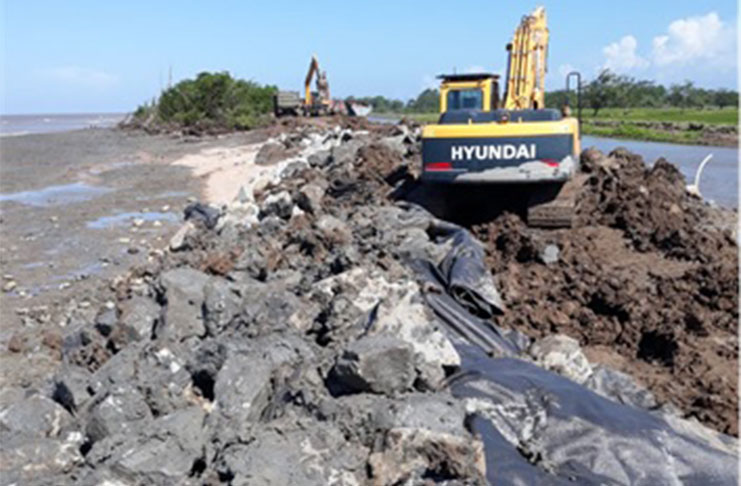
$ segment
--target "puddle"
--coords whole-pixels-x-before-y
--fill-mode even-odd
[[[113,190],[108,187],[93,186],[79,182],[73,184],[50,186],[37,190],[4,194],[0,194],[0,202],[5,201],[10,201],[37,207],[44,207],[76,203],[90,200]]]
[[[87,222],[86,227],[93,229],[105,229],[114,227],[120,225],[130,224],[134,219],[140,219],[146,222],[154,221],[171,222],[176,222],[180,219],[178,215],[172,212],[128,212],[109,216],[105,216],[92,221]]]
[[[187,191],[168,191],[152,196],[140,196],[135,199],[143,201],[149,200],[160,199],[164,199],[177,197],[181,197],[185,198],[193,195],[193,194]]]

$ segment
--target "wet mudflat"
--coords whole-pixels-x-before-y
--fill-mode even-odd
[[[213,145],[227,146],[250,142],[250,138],[190,141],[173,137],[146,136],[109,129],[93,129],[73,132],[41,134],[3,138],[0,150],[0,259],[3,291],[0,297],[0,315],[2,340],[7,343],[22,321],[22,313],[45,305],[52,314],[55,308],[66,305],[70,299],[85,300],[87,291],[128,268],[131,264],[143,262],[164,245],[163,238],[173,232],[182,218],[182,210],[189,200],[200,197],[202,181],[192,176],[191,169],[171,164],[177,158]]]

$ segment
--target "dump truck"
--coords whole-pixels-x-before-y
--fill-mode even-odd
[[[500,98],[499,76],[491,72],[440,75],[439,121],[424,127],[422,133],[422,178],[426,183],[483,185],[493,201],[505,187],[510,194],[513,185],[520,186],[519,197],[527,199],[527,223],[533,226],[554,227],[570,227],[573,221],[580,147],[580,121],[571,116],[568,106],[560,110],[547,108],[544,103],[549,35],[544,8],[539,7],[531,14],[523,17],[507,47],[509,58],[504,96]],[[572,76],[577,77],[577,100],[580,81],[578,72],[567,75],[567,87]]]

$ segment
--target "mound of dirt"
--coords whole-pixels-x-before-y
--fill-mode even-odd
[[[738,258],[734,231],[735,211],[711,208],[686,194],[684,179],[675,166],[660,158],[650,169],[639,156],[619,149],[606,156],[593,150],[583,153],[583,170],[589,174],[578,203],[579,226],[568,230],[547,231],[529,228],[513,215],[503,215],[490,223],[472,228],[487,245],[488,260],[508,310],[496,323],[539,337],[559,332],[577,338],[591,360],[607,364],[631,374],[662,399],[676,405],[687,415],[728,434],[738,435],[738,351],[737,332],[738,310]]]

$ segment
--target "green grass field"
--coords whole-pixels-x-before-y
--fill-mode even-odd
[[[593,109],[583,108],[582,117],[586,120],[593,119],[659,122],[694,122],[711,124],[738,125],[738,107],[728,107],[723,109],[713,108],[680,110],[679,108],[632,108],[628,109],[614,108],[606,108],[599,111],[597,117],[593,117]]]
[[[637,126],[631,122],[645,121],[652,122],[666,122],[683,123],[690,122],[719,125],[738,125],[738,107],[731,107],[723,109],[713,108],[683,110],[676,108],[635,108],[627,109],[609,108],[600,110],[597,117],[593,117],[593,109],[583,109],[582,114],[583,120],[582,131],[583,135],[592,135],[606,137],[688,144],[696,144],[702,142],[702,133],[697,131],[683,131],[679,130],[667,131]],[[439,117],[439,113],[407,113],[405,114],[377,114],[382,118],[399,119],[403,117],[422,123],[435,123]],[[590,123],[591,120],[619,120],[627,123],[614,126],[596,126]]]
[[[722,109],[713,108],[681,110],[677,108],[632,108],[628,109],[612,108],[606,108],[599,111],[597,116],[593,117],[593,109],[583,108],[582,116],[585,121],[592,119],[609,120],[671,122],[694,122],[711,124],[738,125],[738,107],[730,107]],[[439,113],[411,113],[401,114],[381,113],[376,116],[391,118],[400,118],[405,117],[423,123],[435,122],[439,118]]]

